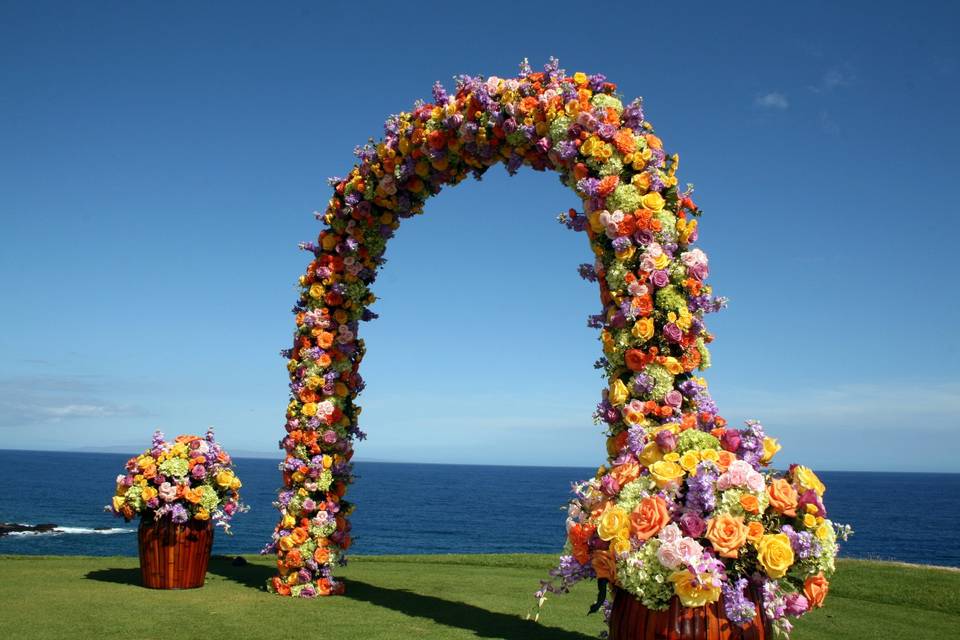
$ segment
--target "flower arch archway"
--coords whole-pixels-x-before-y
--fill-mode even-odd
[[[417,103],[412,112],[389,116],[382,140],[356,148],[358,161],[346,177],[330,179],[334,192],[320,218],[326,224],[316,242],[300,245],[314,256],[300,282],[294,346],[287,352],[291,394],[286,414],[282,489],[276,502],[282,516],[266,552],[277,552],[279,574],[268,583],[274,593],[309,597],[343,592],[331,569],[343,560],[351,542],[349,516],[354,507],[344,498],[352,477],[353,440],[365,438],[357,423],[361,408],[354,401],[364,386],[358,370],[365,348],[358,334],[358,323],[377,317],[367,308],[376,299],[369,289],[382,262],[386,244],[402,220],[421,213],[427,198],[473,174],[477,179],[491,166],[502,162],[512,175],[523,165],[557,172],[562,183],[575,191],[583,206],[560,217],[570,229],[586,233],[597,261],[580,267],[581,276],[599,284],[602,313],[590,317],[590,325],[599,328],[608,383],[595,417],[606,425],[611,463],[643,438],[643,430],[667,424],[707,431],[723,426],[702,380],[693,373],[710,365],[703,315],[722,306],[706,283],[708,258],[696,247],[698,209],[677,181],[678,156],[666,153],[637,100],[624,105],[604,75],[566,74],[552,58],[542,72],[534,72],[524,60],[517,78],[459,76],[452,96],[437,82],[431,103]]]

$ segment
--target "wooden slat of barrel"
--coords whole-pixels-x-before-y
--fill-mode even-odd
[[[683,607],[676,597],[672,598],[668,610],[652,611],[641,604],[637,598],[622,589],[616,589],[609,625],[611,640],[768,640],[772,637],[769,627],[769,622],[762,611],[757,594],[751,594],[756,612],[753,622],[744,627],[730,622],[726,617],[726,609],[722,598],[703,607],[691,608]]]
[[[209,521],[201,522],[194,520],[182,525],[174,524],[168,517],[156,522],[146,522],[142,521],[138,533],[138,542],[142,582],[145,587],[160,589],[180,589],[197,588],[203,585],[213,539],[213,528]]]

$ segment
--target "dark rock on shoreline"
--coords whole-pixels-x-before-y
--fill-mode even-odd
[[[34,525],[25,525],[14,523],[0,523],[0,537],[12,533],[26,532],[39,533],[49,532],[57,527],[58,525],[51,523],[46,523]]]

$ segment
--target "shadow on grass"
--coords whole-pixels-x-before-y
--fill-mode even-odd
[[[233,564],[233,558],[220,555],[210,557],[208,572],[222,577],[247,587],[261,591],[266,591],[266,582],[275,575],[276,571],[274,567],[251,563],[240,565]]]
[[[533,621],[523,619],[515,615],[496,612],[462,602],[457,602],[401,589],[386,588],[351,579],[346,579],[346,597],[391,609],[409,616],[430,619],[444,626],[459,628],[472,632],[479,637],[566,640],[595,640],[594,636],[553,627],[547,627]]]
[[[346,598],[393,610],[404,615],[428,619],[445,626],[467,630],[482,638],[522,638],[526,640],[595,640],[595,636],[547,626],[510,614],[496,612],[473,605],[400,589],[388,588],[345,577],[346,589]],[[213,556],[207,571],[247,587],[264,592],[266,583],[275,573],[274,567],[251,563],[240,566],[233,565],[230,557]],[[597,616],[598,624],[602,624],[602,618]]]
[[[110,569],[101,569],[88,572],[84,577],[91,580],[122,584],[128,584],[136,586],[141,586],[141,574],[139,568],[112,568]]]

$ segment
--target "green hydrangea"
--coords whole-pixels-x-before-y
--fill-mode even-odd
[[[620,210],[624,212],[632,212],[640,208],[642,195],[633,184],[619,184],[607,198],[606,203],[606,208],[610,211]]]
[[[554,143],[567,139],[567,131],[572,119],[566,116],[557,116],[551,123],[549,129],[549,136]]]
[[[170,458],[160,463],[157,468],[166,475],[177,478],[181,478],[186,476],[189,470],[189,465],[188,460],[178,457]]]
[[[655,303],[657,307],[665,313],[672,311],[679,314],[681,310],[687,308],[687,302],[685,297],[675,286],[671,284],[657,291],[655,295]]]
[[[215,489],[209,485],[203,485],[201,488],[201,492],[200,505],[209,511],[213,510],[219,505],[220,499]]]
[[[144,506],[144,502],[142,498],[142,489],[138,484],[130,487],[124,495],[126,503],[130,505],[130,507],[136,511],[140,511]]]
[[[698,368],[702,371],[708,369],[711,365],[711,358],[710,353],[703,339],[699,338],[696,343],[696,348],[700,354],[701,360]]]
[[[510,146],[515,148],[528,143],[524,134],[521,130],[518,129],[510,133],[505,136],[506,141],[508,142]]]
[[[689,429],[678,434],[676,452],[681,455],[691,450],[710,449],[720,450],[720,443],[718,439],[709,433],[695,429]]]
[[[611,291],[623,291],[626,287],[626,276],[628,272],[627,268],[622,262],[618,260],[606,267],[606,279],[608,287]]]
[[[662,402],[666,394],[673,389],[674,377],[666,368],[661,365],[653,362],[645,367],[644,372],[653,379],[654,385],[650,393],[652,399],[658,402]]]
[[[622,487],[616,501],[616,505],[629,512],[636,508],[642,499],[651,495],[657,491],[656,485],[651,476],[642,476]]]
[[[598,93],[592,97],[591,104],[595,107],[603,109],[608,108],[613,108],[618,114],[623,112],[623,106],[621,101],[615,97],[607,94]]]
[[[670,571],[659,562],[657,554],[660,544],[659,539],[651,538],[639,550],[622,560],[618,558],[617,565],[617,580],[620,585],[629,592],[637,596],[646,607],[653,610],[663,610],[667,608],[674,593],[672,584],[668,581]]]
[[[599,174],[603,176],[618,175],[623,171],[623,163],[619,155],[620,154],[614,154],[608,161],[600,166],[599,170]]]
[[[322,492],[328,491],[331,486],[333,482],[333,475],[329,469],[325,469],[320,475],[317,479],[318,490]]]
[[[319,538],[328,537],[336,531],[336,521],[332,520],[323,525],[310,525],[309,530],[312,537]]]

